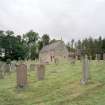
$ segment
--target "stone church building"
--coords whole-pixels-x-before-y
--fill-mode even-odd
[[[66,47],[64,42],[60,40],[57,41],[51,44],[47,45],[44,47],[42,49],[39,54],[39,58],[40,62],[44,62],[49,63],[54,62],[55,59],[59,59],[59,60],[63,58],[64,60],[64,58],[68,58],[68,51]]]

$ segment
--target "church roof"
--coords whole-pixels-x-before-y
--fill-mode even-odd
[[[62,45],[66,46],[65,45],[64,42],[60,40],[58,41],[48,45],[44,46],[40,52],[41,53],[50,51],[55,50],[60,47],[64,47]]]

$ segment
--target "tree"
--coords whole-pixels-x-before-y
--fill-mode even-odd
[[[0,47],[1,51],[0,49],[1,52],[0,56],[1,54],[1,59],[6,61],[8,59],[14,60],[15,59],[22,58],[20,59],[25,59],[27,52],[27,46],[24,44],[22,38],[21,40],[21,36],[14,36],[14,32],[13,31],[9,31],[3,32],[4,31],[1,32],[0,30]],[[2,56],[3,55],[5,56]]]
[[[14,44],[12,40],[13,40],[14,36],[11,36],[15,33],[14,32],[9,30],[5,32],[4,31],[4,36],[3,34],[1,42],[2,48],[5,52],[5,59],[11,58],[12,48],[13,43]],[[5,42],[5,43],[4,44],[4,42]]]
[[[74,45],[74,39],[72,39],[71,42],[71,46],[73,49]]]
[[[38,42],[38,50],[40,51],[43,47],[43,43],[40,39]]]
[[[33,60],[36,60],[34,59],[38,58],[38,47],[35,45],[31,47],[31,57],[29,57]]]
[[[70,44],[69,41],[66,45],[66,46],[68,50],[69,53],[71,49],[70,47]]]
[[[35,32],[32,30],[31,30],[22,36],[24,37],[24,38],[29,46],[31,46],[37,42],[39,38],[39,34]]]
[[[102,50],[104,54],[105,52],[105,37],[102,41]]]
[[[55,39],[52,39],[50,42],[50,44],[54,43],[58,40]]]
[[[46,34],[45,33],[42,37],[43,46],[48,45],[50,41],[50,39],[49,35]]]
[[[14,32],[9,30],[8,30],[5,32],[7,36],[10,36],[14,34]]]
[[[3,44],[2,41],[3,37],[5,37],[4,32],[3,30],[0,30],[0,58],[2,58],[4,48],[3,50],[2,45]]]
[[[35,32],[32,30],[28,32],[23,36],[23,37],[25,41],[26,41],[29,48],[28,53],[28,58],[32,58],[31,59],[35,58],[34,53],[33,55],[33,47],[35,51],[34,52],[35,53],[37,52],[35,52],[37,48],[35,48],[37,44],[39,38],[39,34]]]

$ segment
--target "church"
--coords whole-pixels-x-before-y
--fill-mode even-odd
[[[39,54],[39,58],[40,62],[44,62],[43,63],[45,62],[49,63],[54,62],[54,58],[55,60],[56,58],[60,60],[60,59],[64,59],[68,58],[68,51],[66,47],[64,42],[61,40],[59,40],[51,44],[47,45],[43,47]]]

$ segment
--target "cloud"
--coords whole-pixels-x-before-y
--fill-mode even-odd
[[[105,36],[105,20],[104,22],[105,16],[104,12],[105,10],[105,0],[0,0],[0,28],[4,30],[10,29],[13,30],[17,33],[23,33],[28,31],[31,29],[32,29],[37,32],[39,32],[42,36],[42,34],[47,33],[53,38],[53,37],[57,37],[59,40],[61,37],[62,36],[65,41],[68,41],[72,39],[72,38],[77,39],[83,38],[92,35],[90,36],[96,37],[100,35]]]

